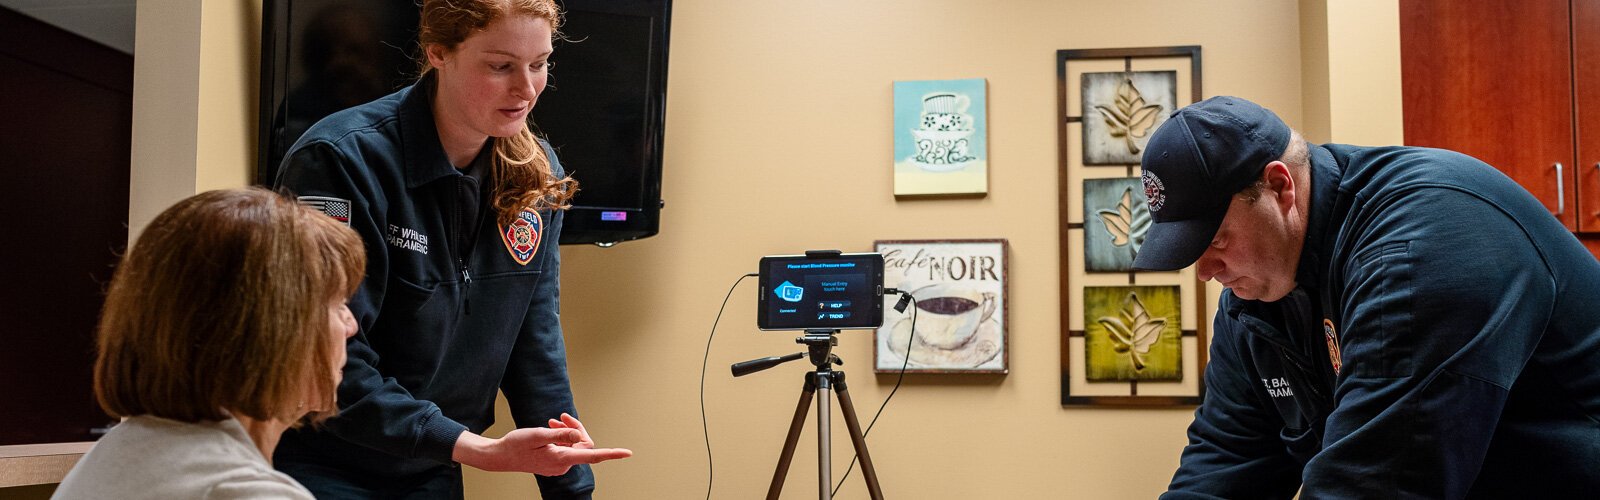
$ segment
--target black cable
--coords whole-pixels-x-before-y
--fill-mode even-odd
[[[895,386],[882,403],[862,435],[863,442],[869,434],[887,404],[895,394],[900,386],[909,363],[909,359],[915,334],[915,322],[917,314],[916,305],[916,299],[908,292],[894,290],[902,295],[902,302],[908,298],[912,306],[911,322],[905,355]],[[829,497],[836,496],[838,492],[851,472],[859,456],[852,456],[852,460],[846,472],[834,487]]]
[[[705,408],[705,377],[711,343],[714,337],[716,327],[731,295],[738,286],[745,278],[758,276],[758,273],[749,273],[742,276],[731,286],[721,305],[711,328],[708,338],[702,364],[702,373],[700,379],[700,407],[704,440],[706,446],[708,465],[708,481],[706,499],[710,500],[714,476],[714,465],[709,438],[709,431]]]

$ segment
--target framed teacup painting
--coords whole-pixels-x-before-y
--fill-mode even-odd
[[[894,119],[894,195],[899,196],[942,195],[983,195],[987,193],[987,166],[986,79],[961,79],[956,80],[902,81],[893,83]]]
[[[902,314],[886,311],[884,323],[875,334],[875,370],[879,373],[896,373],[903,369],[912,373],[1008,373],[1007,304],[1007,241],[1003,239],[964,239],[960,240],[893,240],[876,242],[876,251],[884,256],[884,286],[909,291],[914,298],[914,306]]]

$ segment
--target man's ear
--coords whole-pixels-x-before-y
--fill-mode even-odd
[[[1286,210],[1295,206],[1297,196],[1295,180],[1288,165],[1281,161],[1273,161],[1266,166],[1263,171],[1263,180],[1265,180],[1267,190],[1272,194],[1276,202],[1281,208]]]

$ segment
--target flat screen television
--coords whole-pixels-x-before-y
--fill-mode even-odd
[[[562,164],[580,184],[559,239],[562,244],[593,243],[605,246],[658,234],[660,216],[668,43],[671,0],[558,0],[565,14],[564,39],[556,41],[549,84],[531,113],[534,130],[553,145]],[[410,84],[418,74],[416,35],[419,8],[414,0],[264,0],[258,182],[270,185],[287,149],[312,124],[335,111],[370,101]]]

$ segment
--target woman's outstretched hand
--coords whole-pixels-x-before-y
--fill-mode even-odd
[[[593,440],[580,422],[569,414],[562,414],[560,419],[550,419],[548,428],[518,428],[497,439],[484,437],[467,431],[459,437],[452,458],[460,463],[488,471],[507,471],[526,472],[544,476],[556,476],[564,474],[574,465],[596,463],[633,456],[631,450],[619,448],[596,448]]]

